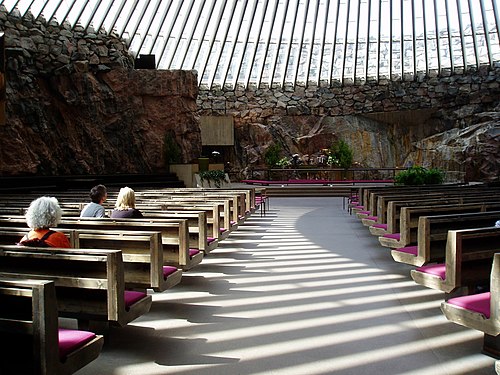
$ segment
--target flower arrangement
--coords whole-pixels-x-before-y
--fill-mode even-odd
[[[199,174],[200,180],[202,184],[204,182],[202,181],[206,181],[210,184],[213,182],[216,187],[219,188],[226,180],[225,170],[209,170],[207,171],[200,171]]]
[[[284,157],[280,159],[279,159],[276,165],[282,168],[285,168],[291,165],[291,163],[289,159],[285,157]]]

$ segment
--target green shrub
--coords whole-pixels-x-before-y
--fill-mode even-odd
[[[266,165],[270,168],[277,166],[281,158],[281,154],[282,148],[280,144],[272,144],[266,151],[264,157]]]
[[[173,163],[180,163],[182,155],[182,151],[180,147],[174,138],[170,133],[166,133],[164,137],[164,148],[165,162],[167,166]]]
[[[353,152],[349,145],[343,140],[339,140],[333,144],[330,148],[330,155],[335,160],[337,160],[338,165],[342,168],[346,169],[352,166],[353,158]]]
[[[424,167],[420,166],[413,166],[406,170],[399,173],[395,176],[395,185],[421,185],[442,184],[444,180],[444,172],[439,169],[434,168],[428,169]]]

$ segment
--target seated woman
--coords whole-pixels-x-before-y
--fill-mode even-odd
[[[135,191],[128,187],[123,187],[125,188],[121,188],[116,201],[115,207],[111,214],[111,218],[142,218],[143,216],[141,212],[135,208]]]
[[[28,227],[32,230],[22,238],[19,244],[27,246],[39,246],[65,248],[70,248],[71,246],[69,240],[63,233],[49,229],[58,225],[61,220],[62,212],[57,199],[54,197],[41,197],[31,202],[26,214],[26,219]]]

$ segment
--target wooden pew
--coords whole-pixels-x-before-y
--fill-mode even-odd
[[[92,248],[121,250],[124,266],[124,273],[125,287],[129,289],[140,290],[152,289],[156,292],[162,292],[178,284],[182,277],[182,270],[172,266],[165,266],[163,258],[163,252],[160,232],[107,230],[100,230],[72,229],[57,227],[58,231],[66,234],[73,248]],[[15,227],[0,227],[0,244],[9,245],[16,244],[27,232],[27,228]]]
[[[497,211],[465,213],[431,216],[420,216],[418,220],[417,235],[417,245],[395,249],[390,252],[395,261],[416,266],[421,266],[428,263],[442,262],[445,259],[447,235],[449,230],[460,229],[478,228],[492,226],[500,215],[500,204]]]
[[[82,249],[67,249],[39,247],[28,247],[13,245],[0,245],[0,274],[5,277],[42,279],[51,280],[55,282],[59,312],[60,316],[77,319],[80,327],[86,327],[94,321],[124,326],[149,311],[153,298],[145,293],[125,291],[124,270],[121,251],[117,250]]]
[[[480,185],[472,185],[467,187],[459,186],[460,187],[454,186],[447,189],[439,189],[435,190],[431,189],[416,192],[411,190],[409,191],[374,191],[370,193],[368,208],[366,211],[361,211],[356,215],[362,220],[371,217],[375,217],[383,220],[384,210],[384,204],[383,200],[400,200],[423,199],[434,199],[454,196],[457,197],[474,195],[483,199],[486,200],[500,193],[500,187],[491,187]]]
[[[493,259],[495,253],[500,252],[500,228],[492,227],[479,228],[454,230],[449,230],[447,236],[445,260],[443,263],[430,264],[411,270],[411,276],[416,283],[432,289],[440,290],[448,294],[458,291],[464,294],[468,294],[479,286],[485,286],[489,281],[490,272]]]
[[[188,270],[192,268],[201,262],[203,258],[203,253],[196,249],[189,249],[189,234],[187,222],[183,219],[175,220],[157,218],[159,219],[128,219],[92,218],[64,217],[58,226],[73,229],[121,230],[132,231],[148,231],[161,232],[162,236],[163,253],[164,265],[169,265]],[[0,226],[14,226],[25,225],[25,218],[21,216],[0,216]]]
[[[441,310],[447,319],[457,324],[480,331],[484,333],[483,349],[483,353],[498,359],[500,358],[500,253],[495,253],[490,276],[490,291],[483,293],[458,297],[450,299],[441,303]]]
[[[4,342],[2,352],[3,359],[0,363],[0,374],[39,374],[48,375],[71,374],[82,368],[99,356],[104,342],[103,337],[92,332],[63,329],[59,329],[56,293],[54,281],[0,278],[0,330]]]
[[[482,202],[487,203],[500,200],[500,198],[490,197],[482,192],[472,192],[452,192],[448,193],[427,195],[415,197],[411,197],[398,195],[384,195],[377,198],[377,216],[368,216],[362,219],[363,225],[370,227],[370,233],[375,234],[371,227],[372,225],[385,223],[389,228],[389,223],[399,219],[400,208],[406,206],[416,206],[420,205],[424,206],[433,205],[458,204],[471,203],[478,203]],[[391,215],[388,219],[390,203],[392,206]]]
[[[202,201],[198,202],[169,201],[162,204],[162,210],[169,211],[182,211],[205,210],[207,217],[207,223],[211,229],[211,237],[221,241],[227,238],[231,232],[237,229],[237,224],[231,221],[231,218],[229,206],[229,202],[225,201],[212,201],[206,202]]]
[[[418,225],[419,216],[427,216],[444,215],[456,213],[464,213],[481,212],[494,211],[500,209],[500,201],[488,204],[482,203],[468,203],[461,205],[449,205],[406,207],[402,207],[400,216],[399,233],[389,233],[379,237],[380,244],[385,247],[396,248],[401,248],[406,246],[415,245],[417,241]]]
[[[218,246],[218,237],[214,237],[208,236],[208,223],[206,211],[198,210],[158,210],[143,208],[142,212],[145,218],[183,219],[187,220],[189,231],[189,244],[190,248],[196,248],[204,252],[205,255],[208,254]]]
[[[462,184],[444,184],[440,185],[432,185],[410,186],[368,186],[360,187],[357,194],[358,199],[355,205],[350,207],[353,212],[366,211],[370,209],[370,195],[373,193],[379,193],[383,194],[392,193],[408,193],[418,195],[422,192],[435,191],[444,191],[451,188],[460,186],[467,187]]]
[[[86,230],[78,229],[76,231],[78,235],[78,242],[74,244],[74,248],[87,248],[116,249],[121,250],[124,264],[124,276],[125,286],[129,289],[145,291],[147,289],[151,289],[157,292],[162,292],[171,288],[180,283],[182,276],[182,270],[174,266],[166,265],[163,256],[163,250],[161,232],[105,230]],[[58,228],[58,230],[65,232],[68,229]]]

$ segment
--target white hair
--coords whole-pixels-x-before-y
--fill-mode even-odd
[[[34,230],[39,229],[43,229],[57,226],[61,219],[62,215],[62,211],[59,205],[58,200],[54,197],[48,197],[44,196],[32,201],[25,215],[28,227]]]

